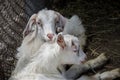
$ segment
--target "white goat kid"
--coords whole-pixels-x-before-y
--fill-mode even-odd
[[[23,32],[23,35],[24,39],[21,46],[24,45],[29,45],[25,43],[29,43],[29,44],[33,42],[34,38],[36,38],[38,36],[40,40],[40,42],[48,41],[52,40],[55,35],[61,31],[62,31],[61,28],[62,30],[64,26],[67,20],[67,19],[63,17],[60,13],[50,10],[45,10],[45,9],[40,11],[36,14],[33,14],[29,20],[25,29]],[[18,52],[17,58],[18,56],[18,59],[21,55],[21,54],[20,52],[20,56]],[[35,42],[38,43],[39,39],[38,41]],[[18,51],[22,51],[20,50],[22,49],[18,50]],[[36,45],[35,45],[36,47],[38,46]],[[33,47],[32,45],[31,47]],[[36,49],[35,51],[37,51]]]
[[[85,60],[86,56],[85,54],[79,46],[79,41],[76,37],[69,35],[64,35],[64,36],[60,34],[59,34],[54,41],[55,42],[47,42],[42,45],[39,50],[34,56],[34,57],[29,63],[23,70],[16,74],[12,77],[11,76],[11,80],[44,80],[42,79],[47,80],[65,80],[65,78],[61,75],[57,69],[58,66],[64,64],[82,64],[81,62]]]
[[[64,27],[63,34],[68,34],[73,35],[77,37],[78,37],[80,45],[81,48],[82,46],[82,50],[83,49],[86,43],[86,40],[85,29],[82,24],[82,22],[78,16],[76,15],[73,16],[69,19],[67,21]],[[59,68],[62,74],[66,74],[66,70],[65,70],[64,66],[60,66]],[[72,71],[69,73],[76,72],[70,69],[69,71]],[[78,65],[76,65],[75,70],[77,66],[78,68]],[[78,72],[77,70],[76,73]],[[80,71],[79,73],[81,73]],[[75,66],[75,65],[74,64],[74,66]],[[72,78],[72,75],[71,76]]]
[[[21,70],[29,61],[36,51],[38,51],[39,47],[46,41],[48,41],[52,40],[55,35],[59,32],[62,31],[63,28],[67,19],[62,16],[62,15],[57,12],[50,10],[43,10],[39,11],[37,14],[33,14],[29,20],[25,29],[23,33],[23,36],[24,38],[21,45],[18,49],[17,58],[19,59],[17,63],[17,65],[14,71],[14,73],[15,73]]]

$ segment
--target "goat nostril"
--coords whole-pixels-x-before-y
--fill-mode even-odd
[[[53,38],[54,34],[47,34],[48,38],[51,40]]]

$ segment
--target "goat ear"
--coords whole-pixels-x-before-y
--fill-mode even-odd
[[[64,27],[67,21],[67,18],[64,17],[59,13],[58,12],[55,13],[57,14],[59,21],[59,28],[61,28],[61,29],[57,29],[57,31],[58,33],[61,32],[61,29],[62,29],[62,32],[64,30]],[[60,30],[60,31],[59,30]]]
[[[32,33],[33,24],[35,24],[36,20],[36,15],[38,14],[33,14],[30,18],[23,32],[23,37],[27,36],[31,31]]]
[[[59,33],[57,40],[58,45],[64,49],[66,46],[66,42],[65,44],[64,37],[60,34]]]

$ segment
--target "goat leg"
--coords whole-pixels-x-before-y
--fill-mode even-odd
[[[116,78],[120,77],[120,68],[116,68],[118,69],[112,69],[114,70],[104,72],[102,73],[98,73],[93,76],[95,78],[97,79],[95,80],[112,80]]]
[[[89,70],[90,69],[92,68],[90,67],[95,68],[99,67],[103,65],[108,61],[106,60],[108,60],[104,53],[100,55],[96,58],[91,60],[90,60],[85,63],[83,64],[85,65],[73,65],[69,70],[64,73],[64,76],[68,79],[76,79],[83,73]]]

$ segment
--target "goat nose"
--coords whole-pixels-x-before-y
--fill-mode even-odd
[[[49,34],[51,33],[47,34],[47,36],[51,41],[52,39],[54,35],[55,34]]]

